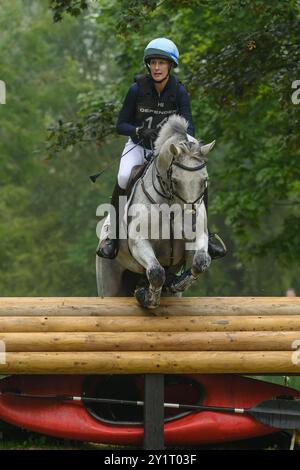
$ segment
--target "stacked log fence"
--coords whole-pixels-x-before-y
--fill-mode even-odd
[[[0,361],[0,374],[77,374],[190,373],[287,374],[300,374],[300,299],[285,297],[209,297],[162,298],[161,305],[157,310],[142,309],[133,298],[86,298],[82,297],[20,298],[0,298],[0,342],[5,348],[5,361]]]

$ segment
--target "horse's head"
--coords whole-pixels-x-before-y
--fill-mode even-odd
[[[155,147],[157,155],[158,154],[156,162],[157,174],[164,192],[175,199],[184,203],[197,203],[203,195],[207,185],[208,175],[206,167],[207,161],[207,155],[214,145],[215,141],[205,145],[201,144],[197,139],[187,135],[187,120],[174,114],[162,128],[160,132]]]

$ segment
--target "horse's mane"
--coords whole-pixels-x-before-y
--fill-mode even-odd
[[[167,122],[163,125],[155,142],[155,151],[158,155],[160,153],[163,146],[168,140],[168,144],[172,143],[177,144],[182,141],[187,139],[187,133],[188,123],[186,119],[181,116],[173,114],[175,115],[171,115]]]
[[[199,142],[191,136],[187,137],[187,133],[188,123],[186,119],[181,116],[173,114],[175,115],[171,115],[167,122],[163,125],[155,142],[155,151],[156,155],[163,154],[169,150],[170,144],[174,144],[178,146],[187,154],[194,157],[199,158],[199,154],[200,146]]]

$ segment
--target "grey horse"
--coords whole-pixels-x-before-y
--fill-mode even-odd
[[[162,127],[155,142],[155,156],[146,169],[143,175],[135,184],[120,222],[120,232],[124,235],[119,241],[119,252],[115,259],[104,259],[96,256],[96,271],[98,295],[103,297],[110,296],[130,296],[134,294],[140,304],[147,308],[155,308],[159,305],[161,295],[175,296],[180,295],[209,267],[211,259],[208,253],[208,240],[207,217],[203,197],[208,178],[206,166],[208,153],[214,145],[215,141],[204,146],[196,139],[187,135],[187,120],[174,114]]]

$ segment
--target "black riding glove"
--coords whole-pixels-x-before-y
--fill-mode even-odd
[[[154,128],[149,128],[141,127],[137,129],[138,140],[148,147],[149,141],[153,141],[157,138],[158,132],[158,130]]]

